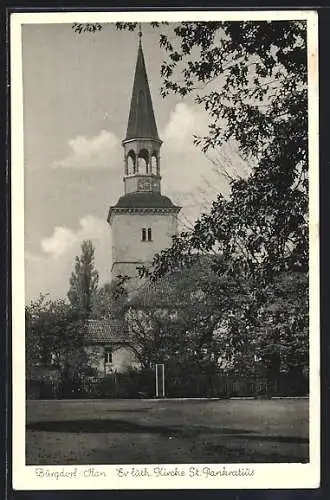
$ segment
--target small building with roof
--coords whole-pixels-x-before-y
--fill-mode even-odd
[[[113,320],[93,320],[89,319],[83,323],[82,328],[84,339],[85,349],[89,356],[90,366],[95,372],[96,376],[100,377],[108,375],[112,373],[119,373],[127,371],[130,368],[138,368],[139,364],[129,341],[129,337],[128,333],[125,329],[122,322]]]

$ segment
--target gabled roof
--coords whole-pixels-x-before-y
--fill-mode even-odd
[[[98,344],[107,343],[119,343],[128,341],[126,333],[123,325],[121,322],[113,320],[96,320],[90,319],[85,321],[82,325],[82,329],[84,334],[84,338],[86,343],[94,343]]]
[[[136,67],[131,102],[128,124],[126,136],[125,140],[140,138],[145,138],[159,140],[157,128],[154,114],[144,58],[141,43],[139,44]]]

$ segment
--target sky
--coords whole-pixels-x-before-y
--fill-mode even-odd
[[[22,27],[24,145],[25,219],[25,291],[27,304],[43,293],[49,293],[51,297],[66,297],[75,256],[80,254],[82,240],[91,239],[95,248],[95,263],[100,275],[100,284],[110,280],[111,258],[111,230],[106,221],[109,207],[114,204],[123,193],[123,150],[121,144],[126,132],[138,45],[137,32],[117,31],[113,24],[104,24],[102,30],[95,33],[76,33],[69,24],[29,24]],[[205,112],[191,100],[173,96],[163,99],[160,95],[160,66],[164,55],[159,45],[159,34],[148,25],[143,25],[143,48],[159,136],[163,141],[161,152],[162,193],[170,197],[174,203],[183,207],[179,222],[181,228],[191,224],[207,208],[219,192],[228,193],[228,184],[224,177],[215,172],[211,162],[193,143],[193,133],[206,133],[208,120]],[[226,153],[233,154],[231,149]]]

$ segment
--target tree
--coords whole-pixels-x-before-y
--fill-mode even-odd
[[[52,300],[47,296],[40,296],[40,298],[26,307],[26,354],[27,376],[32,379],[34,370],[39,367],[46,368],[46,374],[48,370],[55,370],[58,374],[60,380],[64,382],[69,380],[78,379],[87,374],[91,371],[92,356],[87,356],[84,347],[84,340],[81,334],[81,326],[79,314],[72,306],[63,300]]]
[[[276,378],[279,372],[289,373],[292,377],[294,376],[308,373],[309,355],[308,302],[308,278],[306,273],[287,273],[280,276],[268,287],[267,292],[268,296],[264,308],[260,310],[258,338],[256,353],[257,359],[262,361],[264,370],[268,378]]]
[[[262,290],[262,299],[255,297],[261,290],[256,289],[254,280],[242,275],[239,280],[234,277],[230,268],[222,261],[222,272],[218,274],[220,263],[218,258],[209,256],[196,257],[193,262],[153,282],[147,282],[144,288],[129,301],[126,318],[131,336],[131,341],[142,363],[163,362],[181,364],[184,369],[195,369],[200,372],[221,371],[231,375],[263,376],[269,379],[278,379],[281,373],[301,374],[308,372],[308,276],[301,272],[282,272]]]
[[[97,289],[93,296],[91,313],[94,319],[112,319],[116,320],[122,318],[124,313],[127,299],[127,292],[125,286],[127,280],[126,276],[113,279],[110,283],[106,283]]]
[[[81,256],[76,256],[75,261],[75,267],[70,279],[70,286],[68,294],[68,297],[71,304],[79,313],[81,318],[86,318],[90,316],[92,308],[92,301],[97,289],[99,276],[94,263],[94,248],[91,241],[87,240],[82,243],[81,248]]]
[[[27,378],[31,378],[35,368],[46,360],[50,361],[51,355],[47,353],[44,336],[45,334],[44,328],[40,328],[36,325],[41,322],[40,313],[47,299],[47,295],[41,295],[38,299],[25,308],[25,335],[26,357],[26,370]]]
[[[125,317],[130,335],[130,343],[143,367],[159,362],[174,363],[179,364],[184,368],[193,366],[199,371],[216,367],[219,354],[218,350],[220,346],[219,340],[215,334],[215,326],[218,320],[221,309],[220,303],[223,298],[215,295],[211,297],[207,290],[211,290],[212,274],[214,280],[221,281],[212,272],[208,264],[198,262],[191,268],[176,272],[153,283],[148,282],[128,299]]]
[[[210,148],[221,147],[226,141],[235,140],[241,152],[253,167],[251,174],[247,179],[233,179],[231,185],[232,191],[229,201],[220,195],[213,205],[211,212],[198,221],[189,243],[191,248],[208,250],[215,246],[223,252],[230,254],[230,259],[256,273],[256,269],[267,274],[280,270],[301,267],[307,270],[308,260],[308,179],[307,74],[306,21],[265,21],[261,22],[186,22],[173,25],[173,33],[169,33],[170,27],[153,23],[156,28],[163,27],[160,34],[160,44],[164,49],[167,58],[160,67],[163,80],[162,94],[165,98],[170,92],[191,97],[205,109],[210,119],[208,137],[195,137],[195,143],[207,152]],[[166,267],[168,258],[175,257],[171,251],[155,259],[155,272],[159,274]],[[119,23],[118,28],[135,29],[135,23]]]
[[[151,269],[142,268],[140,273],[155,282],[193,264],[197,255],[212,254],[220,257],[214,261],[213,269],[219,277],[227,276],[229,304],[227,313],[222,310],[222,318],[227,334],[227,358],[232,360],[232,367],[238,371],[260,369],[273,376],[290,367],[305,367],[308,362],[308,129],[306,22],[302,21],[258,22],[186,22],[173,25],[173,33],[169,26],[154,24],[161,29],[160,44],[164,49],[166,58],[161,66],[163,96],[173,93],[195,100],[209,114],[209,134],[204,137],[195,137],[195,144],[207,152],[233,140],[252,168],[246,179],[232,178],[230,196],[226,198],[220,194],[213,203],[210,212],[202,215],[195,223],[193,229],[174,237],[171,247],[155,255]],[[135,29],[134,24],[120,24],[119,28]]]

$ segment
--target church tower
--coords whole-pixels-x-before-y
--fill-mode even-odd
[[[160,150],[162,143],[158,135],[142,47],[140,31],[138,49],[133,88],[126,136],[122,143],[124,151],[124,195],[120,197],[116,205],[110,207],[108,219],[112,232],[112,266],[111,273],[112,279],[119,275],[134,278],[137,274],[137,267],[151,263],[154,254],[171,245],[171,237],[177,233],[177,217],[181,207],[175,206],[169,198],[161,194]]]

